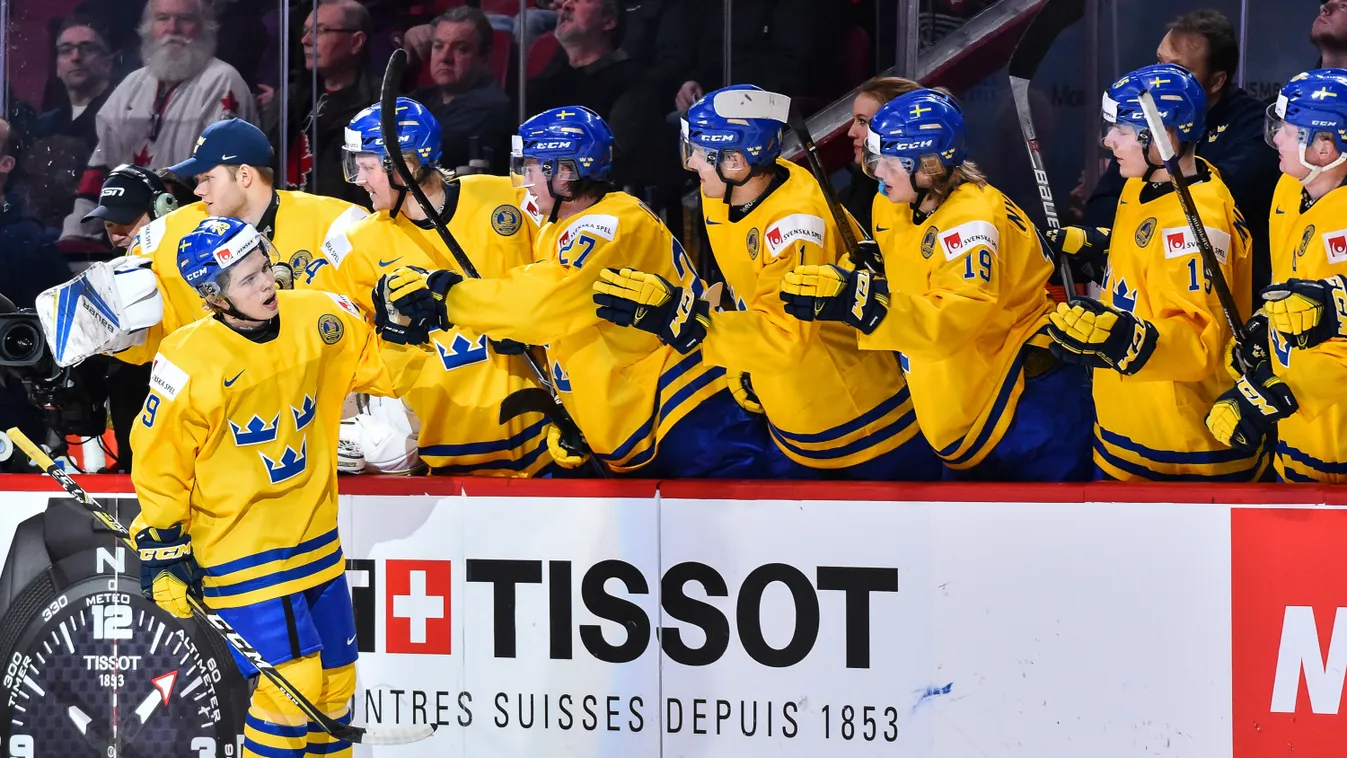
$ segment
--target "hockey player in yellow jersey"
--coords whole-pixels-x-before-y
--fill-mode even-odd
[[[1048,350],[1047,318],[1052,306],[1044,289],[1054,265],[1022,210],[988,183],[965,157],[965,126],[961,109],[951,96],[923,88],[898,97],[881,107],[871,119],[864,152],[865,168],[882,183],[874,205],[873,224],[886,275],[832,265],[803,265],[786,275],[780,292],[790,314],[803,320],[839,320],[859,329],[862,349],[899,351],[921,430],[944,461],[948,479],[1017,481],[1078,481],[1090,478],[1089,444],[1090,400],[1085,369],[1056,361]]]
[[[540,386],[519,346],[490,340],[463,325],[429,333],[425,346],[383,341],[382,349],[398,394],[422,422],[417,442],[420,458],[436,473],[514,476],[537,475],[548,467],[546,420],[540,413],[525,413],[499,424],[499,404],[515,390]],[[405,266],[462,272],[428,218],[387,164],[380,129],[381,107],[377,104],[354,116],[347,129],[344,157],[347,179],[369,191],[375,213],[325,242],[323,259],[305,279],[314,287],[347,295],[373,320],[371,292],[383,274]],[[408,98],[398,98],[397,127],[400,147],[428,199],[481,275],[490,278],[531,262],[537,222],[508,177],[479,175],[447,180],[436,167],[441,153],[441,128],[426,107]]]
[[[1094,449],[1096,476],[1103,479],[1165,481],[1257,481],[1270,460],[1262,448],[1232,451],[1213,437],[1204,422],[1212,403],[1230,384],[1223,353],[1232,333],[1178,197],[1159,158],[1158,139],[1168,139],[1175,148],[1207,235],[1242,314],[1250,314],[1251,240],[1245,224],[1217,170],[1195,155],[1196,140],[1203,134],[1207,98],[1200,83],[1187,71],[1173,64],[1155,64],[1125,74],[1102,97],[1103,145],[1112,151],[1125,181],[1109,243],[1107,272],[1100,301],[1082,297],[1057,306],[1049,327],[1058,357],[1092,367],[1096,419]],[[1153,135],[1137,99],[1148,90],[1160,108],[1167,134]],[[1072,255],[1071,228],[1052,236],[1062,253]]]
[[[769,464],[788,464],[780,455],[773,459],[764,424],[750,417],[731,397],[722,368],[706,364],[692,336],[703,327],[707,304],[696,299],[703,285],[679,243],[655,215],[633,197],[610,186],[613,133],[598,115],[580,106],[548,110],[523,123],[514,141],[512,175],[534,194],[548,220],[540,230],[533,263],[498,279],[466,280],[451,270],[424,274],[401,268],[381,282],[396,313],[412,316],[412,327],[453,324],[499,339],[546,346],[549,366],[559,396],[593,451],[614,473],[656,478],[707,476],[762,478],[779,472]],[[672,285],[650,308],[683,313],[684,319],[661,337],[615,326],[595,314],[592,287],[602,269],[624,265],[658,274]],[[553,458],[564,465],[578,465],[577,440],[549,438]],[[380,313],[379,323],[387,338],[394,313]]]
[[[113,355],[129,363],[146,363],[154,357],[160,340],[178,328],[208,315],[198,295],[177,275],[175,253],[178,242],[208,216],[230,217],[248,221],[273,243],[281,256],[275,268],[283,287],[297,279],[302,286],[303,271],[321,264],[320,248],[324,240],[367,215],[365,210],[340,199],[273,189],[271,146],[260,129],[239,118],[213,123],[202,134],[191,158],[169,169],[179,176],[198,178],[196,194],[203,202],[190,204],[154,220],[137,233],[127,254],[151,258],[164,302],[162,323],[149,329],[143,344]]]
[[[392,387],[373,332],[347,298],[317,291],[278,291],[271,268],[272,246],[253,226],[239,220],[210,217],[177,245],[180,276],[200,291],[213,315],[177,330],[163,341],[154,362],[150,392],[131,440],[139,460],[132,477],[142,509],[136,540],[142,562],[142,590],[175,616],[190,616],[185,593],[198,593],[308,699],[339,722],[350,723],[348,703],[355,690],[355,626],[337,527],[337,439],[342,401],[351,391],[390,395]],[[310,728],[304,714],[264,676],[254,691],[245,724],[243,756],[351,755],[351,746]],[[257,676],[256,668],[236,654],[244,675]]]
[[[1289,80],[1267,112],[1267,141],[1278,150],[1282,175],[1274,194],[1269,221],[1273,284],[1262,291],[1262,312],[1250,320],[1248,330],[1259,338],[1241,350],[1245,367],[1235,386],[1219,397],[1206,420],[1216,438],[1239,449],[1251,448],[1275,437],[1274,467],[1282,481],[1341,483],[1347,481],[1347,405],[1342,402],[1347,384],[1347,187],[1347,70],[1334,68],[1308,71]]]
[[[682,122],[684,167],[699,174],[707,233],[734,307],[708,312],[709,325],[701,344],[705,362],[724,367],[732,386],[740,381],[765,415],[773,441],[790,459],[829,478],[924,481],[941,479],[941,464],[918,428],[909,393],[894,353],[859,350],[852,327],[836,322],[806,322],[787,316],[778,293],[782,277],[800,264],[836,264],[844,257],[845,247],[819,186],[808,171],[780,159],[781,131],[790,99],[747,85],[736,85],[705,95],[690,108]],[[642,290],[672,287],[652,272],[606,269],[595,290],[616,321],[657,333],[664,326],[650,317],[637,318]]]

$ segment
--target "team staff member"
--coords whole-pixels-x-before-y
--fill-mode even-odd
[[[316,291],[278,292],[265,237],[244,221],[210,217],[176,246],[181,279],[202,296],[210,315],[165,337],[154,363],[150,393],[131,439],[141,459],[132,477],[142,507],[135,531],[142,564],[141,590],[177,617],[191,616],[187,592],[197,593],[307,698],[335,720],[350,723],[349,701],[355,690],[356,630],[337,526],[337,443],[342,401],[352,391],[389,395],[392,390],[373,332],[346,298]],[[261,677],[252,696],[244,731],[243,756],[351,755],[351,746],[309,726],[306,716],[268,678]],[[251,663],[234,654],[245,677],[258,675]]]
[[[401,268],[383,281],[396,312],[413,315],[413,322],[474,329],[492,338],[546,346],[552,378],[563,402],[593,450],[615,473],[654,478],[701,477],[771,478],[780,471],[763,463],[773,450],[762,425],[732,399],[722,369],[705,363],[697,343],[708,305],[698,299],[703,285],[679,243],[652,212],[631,196],[610,186],[613,135],[607,124],[590,110],[576,106],[544,111],[523,124],[516,139],[511,173],[538,197],[539,210],[549,218],[539,233],[533,264],[512,270],[500,279],[466,280],[450,270],[427,275]],[[670,326],[658,336],[616,326],[595,314],[592,287],[603,269],[625,265],[659,274],[673,290],[653,293],[648,305]],[[567,451],[568,441],[558,439],[551,452],[558,462],[576,466],[584,457]],[[380,328],[389,331],[388,314],[380,314]],[[683,315],[678,321],[667,316],[675,311]]]
[[[731,387],[743,386],[734,396],[756,397],[757,403],[744,407],[765,414],[773,442],[792,460],[829,478],[876,480],[940,480],[942,466],[918,428],[909,392],[894,354],[859,349],[852,328],[835,321],[808,322],[789,317],[778,294],[782,278],[799,265],[838,264],[847,251],[817,182],[808,171],[780,159],[781,129],[790,100],[749,85],[737,85],[707,94],[690,108],[683,123],[683,165],[699,175],[707,234],[729,289],[733,310],[711,311],[702,349],[705,362],[726,368]],[[673,286],[653,273],[610,268],[596,285],[597,300],[611,299],[623,321],[656,334],[667,326],[648,316],[640,297],[649,288],[670,290]],[[718,97],[738,101],[750,93],[743,104],[763,106],[759,117],[717,109]]]
[[[1202,86],[1185,70],[1169,63],[1141,67],[1117,80],[1103,95],[1104,143],[1113,153],[1126,180],[1116,214],[1101,300],[1078,298],[1058,305],[1050,324],[1054,353],[1064,360],[1092,367],[1095,414],[1094,460],[1097,478],[1123,480],[1257,481],[1269,462],[1263,450],[1231,451],[1212,437],[1203,420],[1218,395],[1229,386],[1223,351],[1232,333],[1168,173],[1160,162],[1156,140],[1165,138],[1175,145],[1197,209],[1241,313],[1249,314],[1251,266],[1250,235],[1231,195],[1215,168],[1195,155],[1196,141],[1203,133],[1206,104]],[[1153,135],[1138,102],[1141,92],[1149,90],[1160,107],[1166,135]],[[1068,229],[1058,242],[1085,231]]]
[[[845,321],[861,331],[862,349],[900,351],[920,427],[945,463],[949,478],[1006,481],[1076,481],[1090,479],[1088,377],[1082,367],[1059,363],[1048,350],[1047,321],[1052,307],[1044,288],[1054,266],[1025,214],[965,160],[965,126],[960,106],[947,94],[922,88],[899,97],[880,108],[870,122],[865,155],[866,168],[881,181],[881,194],[875,198],[873,222],[887,277],[830,265],[801,265],[785,277],[780,295],[796,318]]]
[[[1277,475],[1283,481],[1340,483],[1347,480],[1347,406],[1342,401],[1347,383],[1347,231],[1347,142],[1347,70],[1334,68],[1304,72],[1289,81],[1267,113],[1267,137],[1279,153],[1282,176],[1275,192],[1270,215],[1273,285],[1263,291],[1263,314],[1251,321],[1250,330],[1261,338],[1244,350],[1247,369],[1213,407],[1206,422],[1218,440],[1241,449],[1253,448],[1276,432],[1274,464]]]
[[[287,286],[318,257],[323,241],[366,215],[365,210],[339,199],[274,189],[271,146],[260,129],[239,118],[214,123],[203,132],[190,159],[169,168],[175,175],[197,178],[196,196],[202,200],[155,219],[137,233],[127,253],[152,258],[164,303],[164,321],[150,329],[143,344],[114,355],[129,363],[149,363],[164,336],[206,315],[194,290],[175,275],[177,244],[209,215],[245,220],[271,240],[282,259],[275,262],[282,286]]]
[[[519,347],[490,341],[466,326],[457,325],[429,333],[426,346],[382,341],[382,351],[398,394],[420,419],[419,456],[435,473],[513,476],[537,475],[550,464],[545,417],[538,413],[523,414],[502,425],[498,420],[500,403],[514,391],[539,385]],[[410,197],[392,168],[380,132],[380,106],[376,104],[356,115],[349,124],[343,160],[347,179],[367,191],[375,212],[325,243],[324,254],[304,277],[314,287],[348,295],[373,319],[371,292],[383,274],[405,265],[463,273],[421,206]],[[448,179],[436,167],[441,155],[441,128],[429,111],[413,99],[399,98],[397,125],[401,158],[406,161],[441,220],[483,277],[496,278],[532,261],[532,246],[537,227],[525,200],[507,177],[479,175]]]

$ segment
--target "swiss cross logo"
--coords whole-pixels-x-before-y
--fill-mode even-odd
[[[451,593],[451,562],[444,560],[402,560],[390,559],[385,562],[385,651],[389,653],[442,654],[452,654]]]
[[[1347,672],[1347,552],[1341,549],[1347,538],[1347,509],[1242,509],[1231,512],[1233,758],[1251,758],[1287,754],[1287,745],[1294,745],[1297,756],[1338,756],[1347,742],[1347,713],[1343,712],[1344,676]]]
[[[1323,234],[1323,242],[1330,263],[1338,263],[1347,262],[1347,230],[1339,230]]]
[[[946,248],[951,251],[956,251],[962,248],[963,244],[963,241],[959,233],[955,233],[945,236],[942,241]]]

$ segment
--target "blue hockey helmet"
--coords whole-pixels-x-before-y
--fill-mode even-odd
[[[441,134],[439,122],[426,107],[417,101],[406,97],[399,97],[396,102],[396,126],[399,145],[404,156],[413,156],[423,166],[435,166],[441,158]],[[346,128],[343,149],[343,165],[346,181],[357,184],[365,184],[356,157],[364,153],[380,157],[382,166],[387,172],[393,170],[382,136],[380,124],[381,105],[377,103],[368,107],[353,117]],[[372,167],[367,164],[365,172]]]
[[[782,126],[787,120],[790,104],[789,97],[765,91],[753,85],[731,85],[703,96],[690,107],[681,124],[681,148],[683,167],[688,170],[696,170],[691,166],[694,158],[714,167],[720,179],[730,185],[743,184],[748,177],[735,181],[728,179],[722,171],[721,158],[731,153],[739,153],[751,169],[773,165],[781,152]]]
[[[611,170],[614,139],[611,128],[596,112],[582,106],[569,106],[545,111],[534,116],[523,123],[512,140],[511,166],[510,171],[514,186],[532,188],[541,180],[545,181],[549,195],[558,201],[575,199],[573,195],[558,192],[554,179],[569,180],[607,181]]]
[[[183,279],[203,297],[224,297],[224,284],[220,281],[221,275],[254,252],[260,252],[266,257],[268,268],[276,258],[273,245],[249,223],[237,219],[221,217],[207,217],[179,242],[177,252],[178,270]]]
[[[1301,182],[1307,184],[1314,180],[1323,171],[1340,165],[1347,160],[1347,69],[1325,68],[1304,72],[1292,78],[1282,89],[1275,103],[1267,108],[1265,123],[1265,140],[1276,149],[1275,136],[1287,126],[1294,128],[1301,164],[1311,172]],[[1306,151],[1315,139],[1325,137],[1332,140],[1340,155],[1330,164],[1323,166],[1312,166],[1306,159]]]
[[[1149,65],[1128,73],[1111,85],[1102,96],[1101,112],[1104,136],[1112,129],[1127,129],[1136,134],[1144,149],[1150,147],[1152,136],[1139,100],[1142,91],[1150,91],[1162,123],[1177,132],[1180,144],[1175,146],[1175,152],[1182,154],[1188,145],[1195,145],[1205,132],[1206,94],[1202,86],[1190,72],[1178,65],[1163,63]],[[1154,169],[1163,168],[1150,163],[1148,155],[1147,162]]]
[[[948,172],[963,164],[966,158],[966,129],[962,111],[957,101],[946,93],[930,89],[917,89],[895,98],[879,108],[869,122],[862,152],[862,167],[868,175],[877,178],[875,171],[882,159],[896,161],[907,174],[916,190],[915,176],[921,171],[929,173]]]

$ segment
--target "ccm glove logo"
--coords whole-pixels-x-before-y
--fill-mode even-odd
[[[144,548],[139,550],[139,557],[142,562],[156,562],[173,561],[190,556],[192,552],[190,542],[179,545],[173,545],[155,548]]]

